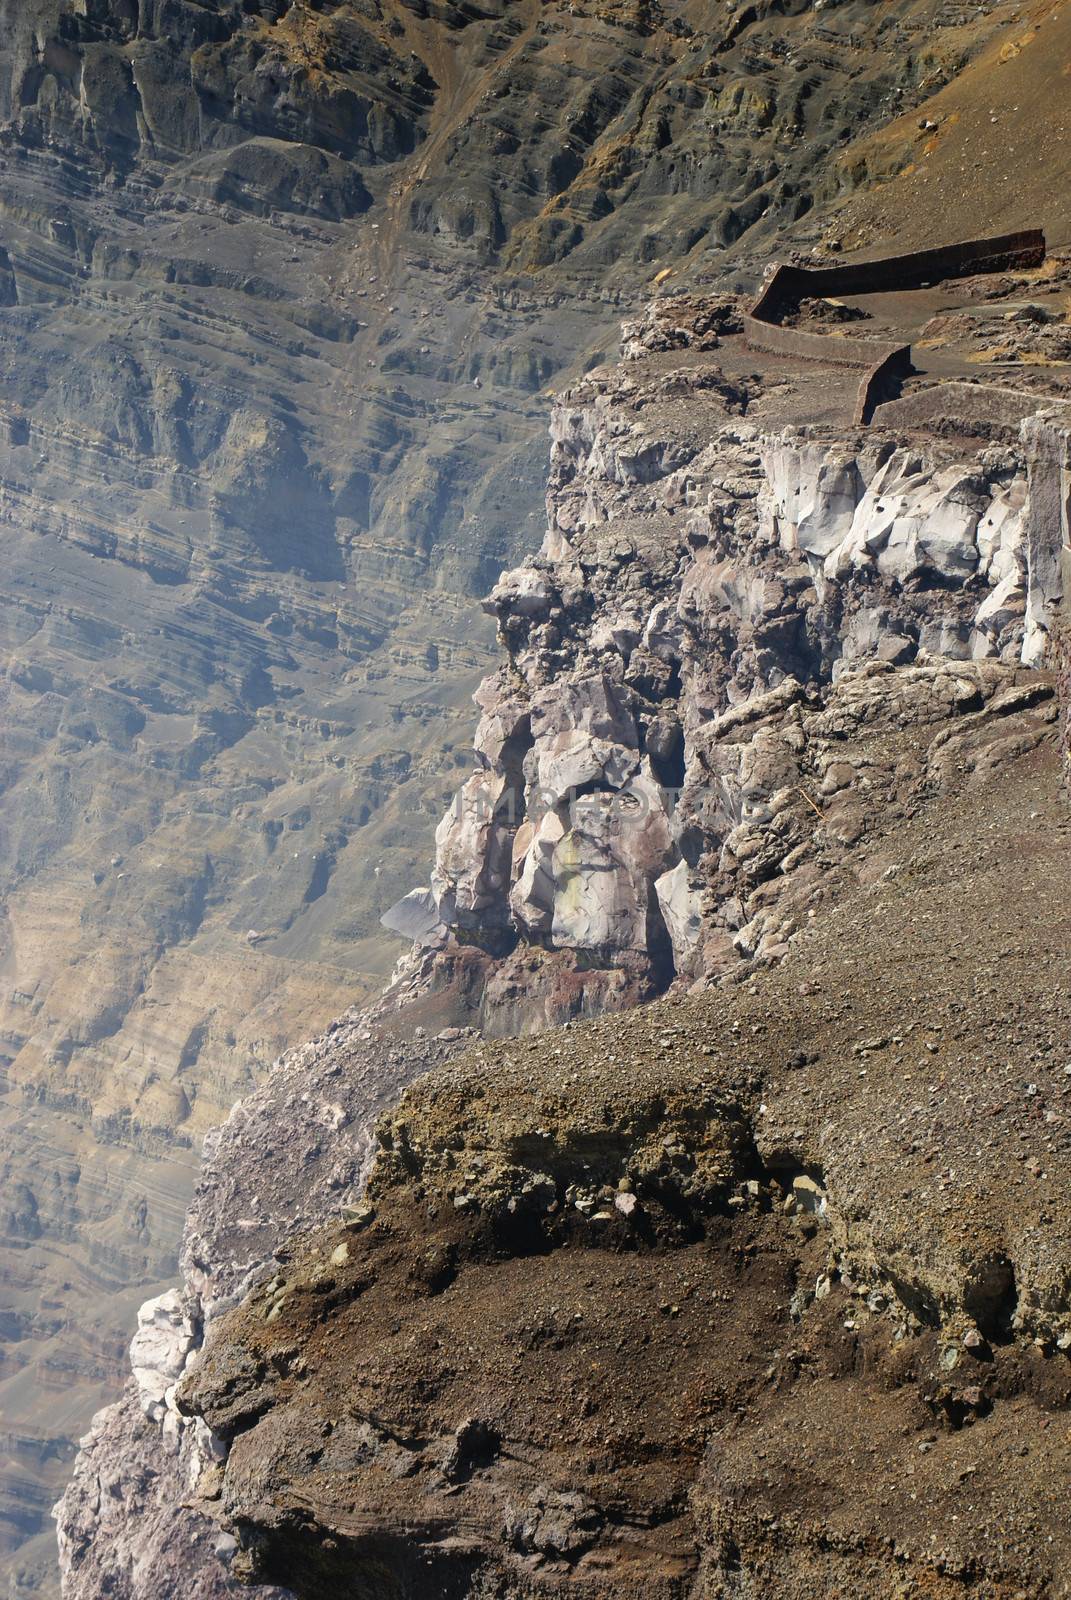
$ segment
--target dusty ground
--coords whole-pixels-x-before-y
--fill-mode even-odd
[[[840,235],[846,249],[872,245],[895,231],[905,249],[927,244],[932,236],[933,217],[942,216],[946,237],[965,238],[1022,226],[1044,226],[1053,246],[1071,244],[1066,163],[1071,45],[1071,9],[1065,0],[1011,2],[982,5],[950,4],[940,8],[949,21],[957,12],[961,27],[934,50],[931,94],[924,106],[911,108],[876,133],[855,143],[839,162],[845,185],[855,186],[826,232]],[[966,52],[982,38],[985,43],[966,67],[956,72],[956,42]]]

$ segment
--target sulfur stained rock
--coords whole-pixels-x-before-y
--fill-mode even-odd
[[[519,925],[532,938],[549,935],[553,924],[558,877],[555,867],[555,853],[566,837],[567,825],[554,809],[545,812],[538,822],[524,821],[515,835],[513,851],[513,885],[510,895],[511,910]]]

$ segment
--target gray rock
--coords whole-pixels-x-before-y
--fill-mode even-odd
[[[386,929],[420,945],[435,945],[441,942],[446,930],[440,919],[436,900],[430,889],[422,888],[412,890],[383,914],[380,920]]]

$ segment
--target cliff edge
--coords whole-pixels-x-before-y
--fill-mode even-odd
[[[625,326],[622,363],[595,371],[556,403],[545,545],[491,592],[504,661],[480,689],[474,770],[439,826],[434,874],[386,918],[414,942],[385,998],[288,1060],[215,1136],[185,1235],[183,1291],[144,1307],[124,1407],[97,1419],[59,1512],[66,1593],[147,1600],[180,1582],[207,1600],[253,1580],[300,1596],[361,1595],[823,1596],[844,1585],[861,1594],[1058,1596],[1067,1553],[1047,1485],[1068,1399],[1067,1137],[1067,834],[1058,676],[1046,666],[1061,614],[1068,434],[1062,374],[1044,371],[1008,399],[960,380],[941,429],[927,415],[945,380],[924,371],[863,431],[845,364],[756,359],[735,298],[670,297]],[[997,299],[1061,294],[1060,261],[987,280]],[[150,1442],[151,1484],[122,1442],[124,1432]]]

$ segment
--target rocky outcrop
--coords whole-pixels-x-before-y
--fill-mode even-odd
[[[847,873],[824,873],[810,922],[781,963],[750,969],[747,982],[528,1039],[481,1045],[424,1080],[385,1118],[360,1226],[323,1226],[216,1327],[177,1399],[230,1445],[202,1503],[241,1544],[236,1570],[310,1597],[391,1593],[635,1596],[820,1600],[832,1593],[1059,1595],[1068,1564],[1067,1526],[1050,1488],[1066,1457],[1067,1213],[1067,813],[1058,788],[1049,684],[1006,665],[846,671],[824,705],[871,821]],[[982,708],[948,717],[932,698],[942,674],[979,687]],[[862,786],[884,762],[902,785],[898,802]]]
[[[902,1206],[860,1226],[857,1171],[835,1118],[809,1133],[810,1107],[735,1055],[728,1078],[669,1076],[640,1081],[604,1031],[606,1102],[586,1088],[562,1111],[495,1090],[492,1053],[382,1120],[370,1190],[358,1200],[373,1154],[372,1120],[398,1089],[458,1046],[459,1026],[517,1035],[654,997],[777,972],[861,883],[885,882],[900,831],[1044,752],[1057,719],[1053,682],[1032,668],[1052,617],[1049,545],[1065,537],[1057,519],[1042,553],[1026,532],[1038,523],[1035,442],[960,459],[942,444],[787,425],[776,396],[733,376],[733,307],[662,306],[627,330],[630,360],[564,396],[554,416],[548,531],[540,557],[500,578],[489,599],[507,661],[478,691],[477,767],[439,826],[432,887],[406,895],[387,923],[417,941],[386,1000],[286,1065],[214,1135],[183,1249],[184,1290],[146,1305],[132,1351],[137,1403],[158,1426],[162,1463],[147,1519],[163,1571],[181,1573],[185,1520],[168,1533],[168,1505],[183,1483],[195,1490],[193,1552],[217,1550],[198,1518],[223,1514],[224,1540],[197,1579],[225,1593],[237,1577],[267,1578],[308,1595],[383,1583],[384,1566],[463,1596],[494,1580],[542,1585],[579,1563],[615,1573],[606,1594],[622,1594],[620,1528],[646,1529],[630,1559],[669,1595],[714,1558],[688,1515],[655,1513],[637,1467],[635,1503],[609,1508],[548,1471],[496,1480],[459,1544],[449,1504],[462,1486],[498,1472],[502,1427],[475,1410],[443,1430],[430,1418],[381,1431],[382,1395],[350,1426],[305,1404],[334,1358],[302,1336],[275,1351],[275,1335],[308,1315],[331,1338],[358,1299],[370,1319],[397,1290],[381,1247],[435,1300],[479,1261],[590,1247],[592,1229],[617,1251],[681,1249],[742,1211],[822,1221],[815,1281],[863,1284],[876,1313],[894,1306],[902,1337],[954,1336],[967,1315],[986,1340],[1009,1333],[1057,1343],[1071,1326],[1051,1255],[993,1225],[965,1255],[935,1219],[924,1263],[912,1265]],[[93,1532],[118,1423],[99,1418],[59,1513],[68,1593],[144,1595],[135,1537],[121,1513]],[[343,1521],[318,1500],[305,1523],[287,1498],[291,1448],[310,1464]],[[810,1306],[792,1250],[763,1222],[798,1311]],[[1015,1329],[1004,1327],[1007,1261],[1018,1285]],[[859,1053],[867,1061],[890,1043],[876,1020]],[[658,1503],[678,1506],[698,1468],[692,1465]],[[811,1064],[803,1014],[794,1019],[799,1069]],[[328,1245],[290,1243],[330,1217]],[[412,1201],[437,1225],[390,1222]],[[300,1399],[280,1418],[273,1373]],[[348,1474],[308,1430],[361,1463]],[[521,1529],[505,1556],[498,1529]],[[413,1531],[415,1482],[424,1508]]]
[[[132,1383],[121,1400],[96,1413],[88,1432],[80,1439],[76,1479],[67,1492],[59,1542],[60,1566],[90,1592],[143,1595],[146,1600],[164,1600],[179,1592],[200,1600],[219,1600],[240,1592],[227,1573],[235,1542],[189,1505],[189,1497],[201,1473],[199,1456],[191,1473],[193,1438],[183,1439],[172,1425],[170,1447],[162,1450],[160,1425],[146,1419],[136,1387]],[[269,1597],[283,1594],[268,1588]]]
[[[1059,558],[1068,536],[1051,463],[1067,460],[1066,425],[1059,409],[1023,422],[1019,444],[962,454],[940,441],[877,429],[865,436],[777,422],[777,399],[732,378],[734,306],[699,311],[692,301],[657,303],[650,316],[626,328],[626,364],[593,375],[558,401],[553,422],[549,528],[540,556],[500,578],[488,601],[509,659],[478,691],[477,764],[438,829],[436,863],[419,938],[425,950],[541,951],[541,984],[532,986],[534,1020],[545,1022],[545,981],[558,960],[582,961],[590,983],[571,988],[560,1016],[601,1007],[608,997],[598,975],[621,964],[630,979],[612,999],[626,1004],[675,982],[707,981],[739,960],[779,955],[799,923],[792,905],[796,873],[807,873],[808,808],[834,812],[846,846],[862,826],[844,796],[855,775],[838,758],[839,724],[830,724],[819,690],[858,664],[907,666],[932,660],[1041,663],[1060,594]],[[937,681],[934,721],[971,705],[975,694],[953,675]],[[518,1027],[516,995],[499,1025],[497,987],[487,990],[482,1020],[491,1031]]]
[[[143,1305],[130,1351],[133,1378],[122,1401],[98,1413],[81,1443],[75,1473],[57,1510],[64,1587],[67,1594],[109,1594],[131,1600],[161,1600],[180,1591],[207,1600],[239,1592],[228,1571],[236,1541],[220,1534],[189,1499],[199,1484],[206,1487],[223,1454],[222,1443],[201,1423],[191,1426],[176,1407],[177,1381],[197,1364],[203,1340],[217,1318],[240,1299],[268,1261],[285,1262],[290,1238],[328,1214],[344,1219],[354,1215],[371,1157],[374,1119],[414,1078],[446,1060],[465,1040],[468,1030],[448,1020],[467,1016],[463,999],[441,995],[417,1013],[440,1025],[434,1039],[410,1016],[408,1026],[418,1037],[398,1037],[394,1002],[350,1013],[324,1036],[280,1061],[265,1087],[238,1105],[207,1143],[198,1190],[187,1218],[182,1253],[183,1285]]]

